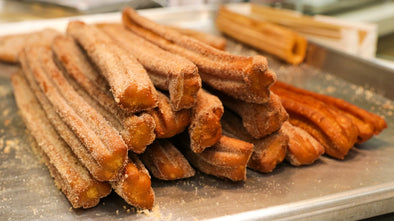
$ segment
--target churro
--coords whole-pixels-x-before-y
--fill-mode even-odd
[[[357,140],[359,132],[358,128],[352,121],[352,120],[336,108],[324,102],[309,96],[297,93],[278,87],[272,87],[273,92],[279,96],[284,107],[290,116],[289,121],[290,123],[303,129],[309,133],[324,146],[326,154],[338,159],[344,159],[348,152],[353,146]]]
[[[24,71],[24,75],[28,82],[31,89],[34,93],[41,106],[45,112],[48,119],[62,139],[66,142],[84,166],[88,169],[92,176],[99,180],[103,180],[107,179],[105,175],[105,171],[91,155],[71,129],[67,126],[56,112],[55,108],[53,106],[45,95],[41,90],[35,79],[28,66],[26,55],[24,51],[21,51],[19,58],[19,63],[21,64]]]
[[[172,29],[153,22],[137,14],[137,12],[130,8],[125,8],[123,12],[123,22],[126,27],[136,34],[148,40],[162,48],[171,52],[185,57],[197,65],[199,73],[203,81],[212,87],[233,97],[247,102],[256,103],[265,103],[269,98],[270,91],[269,90],[270,85],[276,80],[276,75],[268,69],[266,57],[260,56],[240,56],[231,54],[214,48],[190,37],[183,35]]]
[[[75,21],[68,24],[67,33],[73,37],[84,49],[88,55],[100,71],[100,72],[107,80],[111,88],[112,93],[116,102],[123,108],[131,112],[136,112],[153,108],[157,106],[157,95],[154,86],[145,70],[137,60],[123,49],[118,46],[101,30],[93,26],[87,25],[82,22]]]
[[[152,209],[154,202],[155,197],[154,192],[151,186],[151,179],[149,174],[145,167],[135,154],[130,154],[128,162],[125,167],[118,180],[110,183],[112,187],[118,195],[122,197],[127,203],[138,208],[145,209]]]
[[[51,44],[52,40],[55,36],[59,35],[60,33],[53,29],[46,29],[39,31],[30,33],[20,34],[9,35],[0,37],[0,60],[5,62],[18,63],[18,55],[23,49],[26,45],[33,44],[39,44],[48,46]]]
[[[207,148],[202,153],[195,153],[190,148],[190,141],[187,134],[182,134],[181,138],[182,146],[182,151],[184,151],[186,157],[192,165],[204,173],[218,177],[228,179],[234,181],[246,181],[246,172],[247,164],[253,151],[253,144],[240,140],[222,135],[218,142],[211,147]]]
[[[163,180],[174,180],[188,178],[194,176],[195,172],[181,152],[171,143],[164,139],[158,139],[153,143],[151,144],[141,156],[142,161],[155,178]]]
[[[201,80],[196,66],[190,60],[164,50],[126,29],[120,24],[102,24],[98,26],[103,30],[123,48],[124,48],[134,56],[145,68],[155,86],[160,89],[165,90],[169,92],[171,104],[174,111],[191,108],[194,105],[197,92],[201,87]]]
[[[216,25],[219,30],[228,35],[244,43],[269,53],[291,64],[300,64],[304,59],[306,54],[307,44],[307,40],[296,32],[284,27],[265,21],[254,18],[248,15],[240,14],[230,10],[223,6],[218,9],[218,14],[216,18]]]
[[[177,27],[173,26],[169,26],[169,28],[170,28],[177,31],[182,34],[193,38],[205,43],[217,49],[221,50],[225,50],[226,48],[227,40],[223,37],[218,36],[214,35],[204,32],[191,29],[187,28]]]
[[[99,182],[92,177],[83,165],[81,164],[67,145],[59,136],[53,128],[51,124],[46,117],[45,113],[34,96],[34,92],[29,87],[23,76],[18,74],[12,76],[12,81],[16,102],[26,126],[35,139],[44,160],[58,188],[61,189],[71,204],[73,208],[88,208],[93,207],[99,203],[100,198],[107,196],[111,191],[111,187],[106,183]]]
[[[220,100],[217,96],[211,94],[203,89],[201,89],[197,95],[197,100],[196,105],[192,108],[192,112],[191,123],[188,130],[191,142],[191,150],[197,153],[201,153],[204,149],[213,145],[218,142],[222,134],[222,130],[220,120],[223,114],[224,110],[223,106]]]
[[[286,157],[287,161],[294,166],[309,165],[315,162],[320,156],[320,155],[324,154],[324,147],[314,138],[307,132],[301,128],[292,125],[288,122],[284,122],[280,130],[289,137],[288,149]]]
[[[55,59],[59,65],[63,67],[67,75],[71,76],[70,83],[75,81],[77,85],[73,88],[83,88],[89,96],[83,96],[82,92],[78,90],[79,93],[89,104],[94,105],[97,110],[110,121],[113,126],[117,128],[128,147],[128,149],[136,153],[141,153],[145,150],[146,146],[153,142],[155,135],[154,131],[155,125],[153,118],[148,114],[144,113],[137,115],[131,113],[127,113],[118,106],[111,95],[107,91],[105,82],[101,81],[99,75],[84,53],[83,53],[74,40],[69,37],[60,36],[55,38],[52,45],[52,49],[55,55]],[[93,98],[96,102],[92,101]]]
[[[58,69],[53,60],[53,56],[49,48],[40,46],[29,46],[24,49],[21,56],[25,58],[20,60],[27,63],[23,66],[26,72],[31,71],[35,80],[60,117],[79,138],[86,150],[104,171],[100,180],[115,180],[117,175],[124,165],[127,158],[127,147],[118,132],[94,109],[81,98],[63,76],[62,72]]]
[[[302,95],[309,96],[314,98],[338,109],[352,120],[354,124],[358,127],[359,131],[357,143],[362,143],[370,139],[373,135],[377,135],[387,127],[386,121],[381,117],[357,106],[345,101],[341,99],[330,96],[317,93],[303,89],[292,86],[283,82],[278,81],[275,85],[275,88],[278,88]]]
[[[190,123],[191,117],[191,112],[189,109],[185,109],[178,111],[173,111],[171,107],[169,98],[164,94],[158,91],[158,98],[159,102],[158,107],[148,111],[148,112],[153,118],[155,122],[156,127],[155,128],[155,133],[157,138],[167,138],[172,137],[179,133],[183,132]]]
[[[238,114],[242,119],[243,125],[246,129],[250,135],[257,139],[268,135],[279,130],[283,122],[288,119],[288,115],[286,111],[282,105],[279,97],[272,92],[270,98],[267,103],[261,104],[255,104],[249,103],[234,99],[219,93],[217,94],[220,98],[225,106]]]
[[[241,119],[230,112],[225,112],[222,119],[223,134],[232,137],[243,140],[250,143],[254,144],[253,152],[250,158],[247,166],[252,169],[261,172],[266,173],[271,172],[285,159],[288,145],[289,141],[289,137],[284,133],[280,130],[266,136],[262,138],[256,139],[252,137],[242,125]]]

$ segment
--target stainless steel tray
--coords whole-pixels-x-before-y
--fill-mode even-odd
[[[55,186],[46,168],[38,159],[30,148],[30,137],[26,131],[16,108],[9,80],[9,74],[17,69],[12,65],[0,64],[0,220],[112,220],[116,219],[149,220],[199,220],[206,219],[229,220],[298,219],[303,220],[314,219],[344,220],[365,218],[387,213],[394,212],[394,140],[393,131],[394,115],[393,94],[391,90],[394,80],[394,71],[377,64],[312,44],[306,64],[298,66],[289,66],[268,56],[270,67],[277,73],[279,78],[295,85],[342,98],[385,117],[389,126],[383,133],[367,142],[352,149],[344,161],[340,161],[324,156],[311,166],[295,167],[283,162],[273,173],[263,174],[248,170],[247,182],[235,183],[225,181],[199,173],[191,179],[169,182],[153,180],[152,184],[156,194],[155,208],[151,211],[136,211],[114,193],[102,200],[98,206],[89,210],[72,209],[67,200]],[[197,8],[158,9],[141,11],[145,16],[163,23],[172,24],[217,33],[212,22],[215,15],[215,7],[204,6]],[[28,31],[50,26],[63,30],[69,18],[25,23],[19,23],[0,25],[0,34]],[[120,20],[120,14],[111,14],[81,17],[85,22]],[[235,53],[254,54],[258,52],[230,40],[228,48]]]

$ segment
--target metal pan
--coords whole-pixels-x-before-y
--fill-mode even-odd
[[[394,212],[394,148],[393,123],[394,97],[391,91],[394,75],[393,71],[377,64],[312,44],[310,55],[305,64],[298,66],[290,66],[268,56],[270,67],[277,73],[279,78],[295,85],[342,98],[385,117],[389,126],[383,133],[367,142],[352,149],[344,161],[339,161],[325,156],[310,166],[296,167],[283,163],[271,173],[263,174],[248,170],[247,182],[235,183],[225,181],[199,173],[191,179],[169,182],[165,182],[154,179],[152,183],[156,196],[155,208],[151,211],[137,211],[113,193],[102,201],[98,206],[89,210],[72,209],[67,200],[55,186],[46,168],[38,159],[30,147],[30,137],[26,131],[15,104],[8,75],[17,68],[1,63],[0,73],[0,220],[113,220],[117,219],[148,220],[166,219],[173,220],[199,220],[206,219],[229,220],[244,220],[283,219],[290,220],[327,219],[344,220],[365,218],[387,213]],[[214,6],[145,10],[140,13],[162,23],[182,26],[214,33],[218,33],[214,27],[213,22],[216,10]],[[8,34],[12,32],[25,32],[49,26],[63,30],[70,19],[58,19],[24,23],[17,23],[0,25],[0,34]],[[88,22],[103,21],[120,21],[120,13],[78,17]],[[231,52],[250,54],[261,53],[230,40],[228,47]]]

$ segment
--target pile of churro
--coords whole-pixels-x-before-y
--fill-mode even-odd
[[[151,185],[151,176],[161,180],[185,179],[194,176],[197,170],[216,177],[237,182],[246,180],[247,168],[264,173],[272,172],[277,165],[285,160],[296,166],[313,164],[324,152],[334,158],[343,159],[354,144],[364,142],[387,127],[386,122],[380,117],[339,99],[293,87],[277,80],[274,72],[270,70],[266,58],[262,56],[240,56],[223,51],[225,39],[162,25],[143,17],[131,8],[125,8],[122,15],[122,24],[86,24],[80,21],[69,22],[65,35],[52,30],[45,30],[45,37],[40,37],[44,32],[16,36],[0,39],[2,47],[10,49],[12,44],[19,41],[17,50],[1,50],[0,57],[7,61],[20,63],[21,70],[12,76],[15,98],[24,122],[37,143],[48,168],[57,185],[63,192],[74,208],[88,208],[96,205],[113,190],[129,204],[138,208],[151,209],[154,204],[154,191]]]

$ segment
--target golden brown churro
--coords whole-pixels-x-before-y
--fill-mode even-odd
[[[223,134],[232,137],[240,139],[250,143],[254,144],[254,147],[252,155],[248,163],[248,167],[254,170],[265,173],[272,172],[276,167],[279,164],[284,160],[286,155],[289,137],[280,130],[277,132],[268,135],[262,138],[256,139],[252,137],[242,125],[241,119],[230,112],[226,111],[222,119]]]
[[[155,178],[163,180],[171,180],[182,179],[194,176],[195,172],[181,152],[171,143],[164,139],[158,139],[147,148],[145,152],[141,155],[141,159],[144,164],[152,174]]]
[[[129,161],[126,165],[118,180],[110,183],[112,186],[116,193],[120,196],[129,204],[138,208],[147,209],[152,209],[154,202],[155,197],[154,192],[151,186],[151,179],[149,174],[145,167],[135,154],[129,154]]]
[[[97,72],[78,46],[71,37],[60,36],[54,39],[52,46],[55,57],[60,66],[64,68],[67,74],[79,84],[75,88],[81,87],[91,96],[83,96],[86,101],[94,99],[102,107],[96,107],[106,118],[108,120],[119,130],[123,138],[129,149],[136,153],[141,153],[145,150],[146,146],[153,142],[155,136],[154,132],[155,124],[153,119],[149,114],[143,113],[138,116],[126,112],[119,107],[106,89],[106,85],[100,80]],[[93,106],[95,102],[90,101]],[[80,96],[82,93],[79,90]]]
[[[293,166],[307,165],[311,164],[317,160],[320,156],[320,155],[324,154],[324,147],[314,138],[307,132],[301,128],[292,125],[288,122],[286,122],[281,126],[281,131],[289,137],[288,149],[286,157],[287,161],[289,161]]]
[[[55,30],[51,29],[45,29],[40,31],[29,33],[23,34],[19,34],[4,36],[0,37],[0,60],[3,61],[14,63],[18,62],[18,55],[23,49],[26,45],[33,44],[39,44],[48,46],[51,44],[52,40],[55,36],[61,34]]]
[[[145,68],[155,86],[160,89],[169,91],[171,104],[174,111],[190,108],[194,105],[197,92],[201,87],[201,80],[196,66],[190,60],[164,50],[126,29],[120,24],[102,24],[98,26],[103,30],[123,48],[124,48],[134,56]]]
[[[218,94],[222,101],[225,106],[230,109],[237,113],[242,119],[243,125],[246,129],[250,135],[257,139],[268,135],[279,130],[283,122],[288,119],[288,115],[285,109],[284,109],[278,96],[272,93],[267,103],[261,104],[255,104],[249,103],[234,99],[232,99],[227,96],[220,94]]]
[[[221,50],[225,50],[226,48],[227,40],[223,37],[213,35],[208,33],[195,30],[186,28],[177,27],[173,26],[169,26],[169,28],[170,28],[177,31],[182,34],[193,38],[205,43],[217,49]]]
[[[171,107],[169,98],[161,92],[158,92],[158,96],[159,102],[158,107],[147,112],[153,117],[156,126],[155,128],[156,138],[167,138],[172,137],[179,133],[183,132],[190,123],[191,117],[191,111],[188,109],[184,109],[180,111],[173,111]]]
[[[303,129],[309,133],[324,146],[326,154],[338,159],[344,159],[348,152],[353,146],[357,140],[359,132],[358,127],[354,124],[350,118],[343,114],[338,109],[312,97],[292,92],[288,90],[278,87],[272,87],[273,92],[279,96],[283,105],[290,116],[289,122],[294,125]]]
[[[362,143],[370,139],[373,135],[377,135],[387,127],[387,123],[384,119],[377,115],[369,112],[355,105],[349,103],[341,99],[317,93],[303,89],[292,86],[283,82],[278,81],[275,85],[275,88],[279,88],[290,91],[294,93],[311,97],[323,102],[328,105],[335,107],[352,120],[354,124],[356,124],[359,130],[359,134],[358,136],[357,143]]]
[[[73,208],[88,208],[93,207],[99,203],[100,198],[107,196],[111,191],[110,186],[106,183],[101,183],[94,179],[78,160],[64,141],[58,135],[46,117],[45,113],[36,99],[33,92],[29,87],[24,78],[19,74],[12,76],[12,81],[15,98],[21,114],[26,126],[35,139],[38,145],[47,166],[56,184],[63,192],[71,204]]]
[[[125,8],[123,12],[123,22],[126,27],[136,34],[148,40],[162,48],[171,52],[185,57],[197,65],[202,80],[210,86],[231,96],[238,99],[253,103],[265,103],[269,98],[270,91],[269,90],[270,85],[276,80],[276,75],[268,69],[266,58],[261,56],[240,56],[234,55],[221,51],[187,36],[181,34],[169,28],[153,22],[137,14],[137,12],[130,8]]]
[[[220,139],[214,146],[207,148],[202,153],[195,153],[190,148],[190,142],[186,134],[182,134],[181,141],[183,146],[182,151],[184,151],[186,157],[192,165],[204,173],[212,175],[221,178],[225,178],[234,181],[246,181],[246,170],[247,164],[253,151],[253,144],[238,139],[222,136]]]
[[[205,148],[212,146],[217,143],[220,138],[222,134],[222,130],[220,120],[223,114],[224,110],[223,106],[219,98],[211,94],[203,89],[201,89],[197,95],[197,100],[196,104],[192,109],[192,114],[191,123],[189,127],[189,134],[191,141],[191,150],[197,153],[201,153]]]
[[[76,22],[78,21],[68,23],[67,33],[73,37],[84,49],[88,55],[108,81],[115,100],[121,107],[131,112],[136,112],[153,108],[157,106],[157,97],[155,89],[145,70],[139,62],[132,56],[113,42],[110,37],[96,27],[87,25],[82,22]]]
[[[58,133],[63,139],[70,147],[82,163],[96,179],[103,180],[107,179],[104,174],[106,173],[103,167],[93,158],[88,150],[84,146],[79,139],[69,127],[65,123],[56,112],[55,109],[43,92],[42,92],[34,78],[33,74],[30,70],[28,66],[26,55],[24,51],[22,51],[19,57],[19,61],[24,71],[24,74],[31,88],[42,107],[46,113],[48,119]]]
[[[146,113],[141,113],[138,117],[136,114],[126,118],[123,123],[125,129],[121,131],[122,136],[126,143],[134,153],[140,153],[144,152],[147,146],[153,142],[156,137],[155,132],[156,125],[155,120],[150,114]]]
[[[78,137],[83,144],[87,151],[101,168],[104,171],[98,179],[103,180],[116,180],[116,176],[123,167],[127,158],[127,147],[117,131],[94,109],[85,102],[67,82],[60,70],[58,69],[53,60],[53,56],[49,48],[38,46],[28,46],[22,53],[22,57],[21,62],[27,61],[23,66],[26,72],[31,71],[35,80],[61,118]]]
[[[232,11],[223,6],[219,8],[219,10],[216,19],[216,25],[219,30],[228,35],[242,42],[274,55],[287,62],[293,64],[300,64],[304,59],[306,54],[307,44],[307,40],[296,32],[284,27],[265,21],[253,18],[247,15],[243,15]]]

